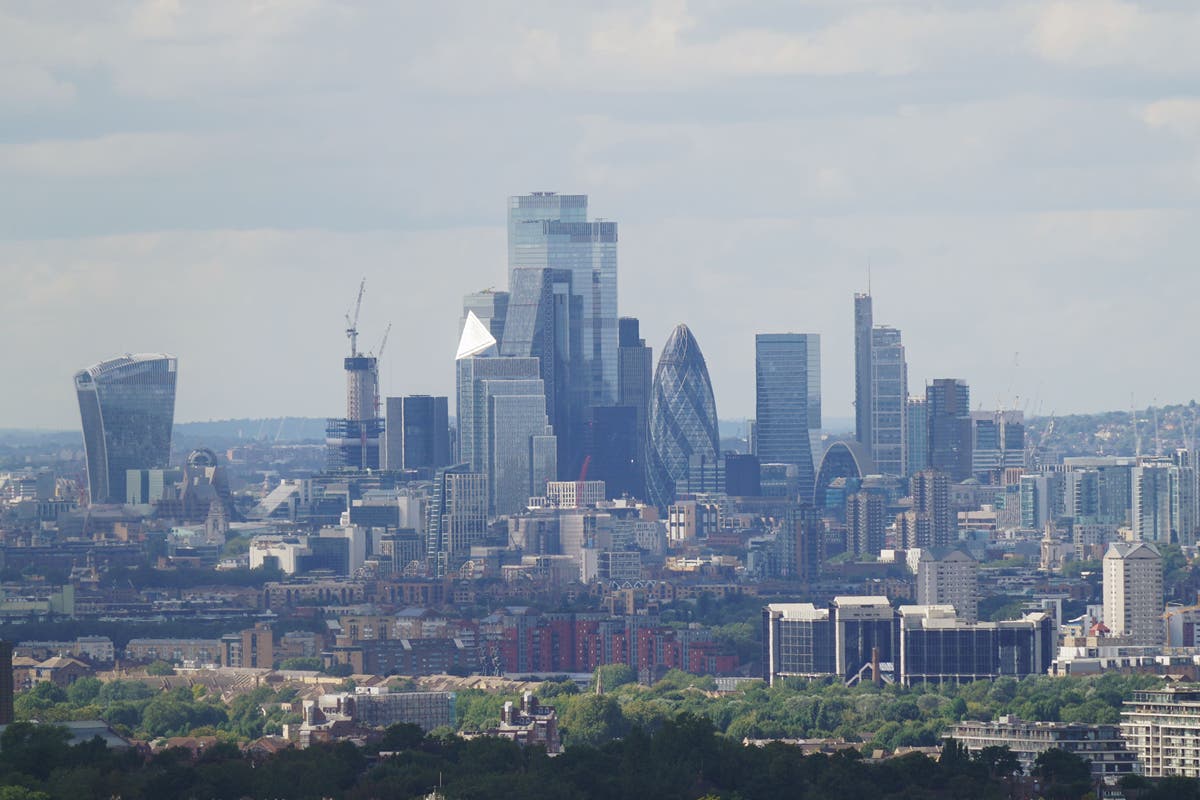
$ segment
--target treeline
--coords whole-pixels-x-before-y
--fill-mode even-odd
[[[160,798],[285,798],[295,800],[314,798],[420,798],[437,789],[446,800],[545,800],[561,798],[700,800],[771,800],[778,798],[856,799],[1047,797],[1068,800],[1090,796],[1094,788],[1085,762],[1070,753],[1052,750],[1040,757],[1030,777],[1022,776],[1013,756],[1003,748],[990,748],[974,758],[950,741],[937,761],[917,753],[877,763],[868,762],[857,752],[804,756],[798,748],[782,744],[748,748],[717,734],[708,719],[684,713],[651,732],[635,727],[622,739],[598,747],[578,746],[553,759],[540,748],[524,749],[505,739],[424,736],[416,726],[400,725],[387,729],[381,740],[362,750],[348,743],[289,749],[260,759],[229,744],[215,745],[195,758],[187,751],[171,750],[146,758],[135,751],[111,751],[96,740],[70,748],[63,729],[16,723],[0,734],[0,799],[5,800],[84,800]],[[1134,778],[1126,783],[1140,800],[1192,800],[1200,797],[1197,781],[1177,780],[1157,784]]]
[[[572,682],[542,684],[537,695],[557,708],[565,744],[598,744],[620,736],[635,727],[651,729],[683,711],[710,719],[720,733],[739,741],[745,738],[838,738],[865,744],[868,750],[939,745],[943,733],[956,722],[966,719],[989,720],[1008,713],[1028,720],[1119,724],[1122,704],[1135,690],[1160,684],[1160,678],[1106,673],[1100,676],[1005,678],[959,685],[875,686],[868,683],[848,688],[839,680],[787,680],[770,687],[758,681],[745,684],[737,691],[718,694],[714,680],[674,671],[650,688],[635,684],[633,671],[623,665],[600,667],[605,694],[578,693]],[[459,730],[481,730],[493,725],[504,702],[518,697],[467,690],[458,692],[457,707]]]

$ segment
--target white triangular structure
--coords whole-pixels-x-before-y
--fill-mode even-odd
[[[473,312],[469,311],[460,340],[456,356],[456,360],[480,354],[497,344],[496,340],[484,324]]]

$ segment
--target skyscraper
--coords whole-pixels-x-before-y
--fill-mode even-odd
[[[820,428],[819,334],[784,334],[757,334],[756,339],[756,400],[757,454],[761,463],[792,463],[798,467],[798,491],[806,501],[812,496],[815,467],[810,430]]]
[[[926,402],[929,437],[929,463],[931,468],[946,473],[953,482],[960,482],[972,477],[972,435],[969,388],[966,382],[958,379],[943,378],[934,380],[926,389]]]
[[[920,471],[928,468],[928,435],[926,402],[924,397],[909,397],[906,416],[906,434],[907,446],[906,451],[907,467],[904,474],[910,476]]]
[[[649,417],[653,364],[652,350],[640,336],[639,319],[623,316],[619,321],[618,376],[618,404],[635,408],[635,426],[638,462],[635,469],[636,487],[632,494],[645,499],[645,475],[646,453],[649,441]]]
[[[413,469],[435,470],[450,463],[448,415],[448,398],[425,395],[414,395],[401,397],[389,397],[386,402],[385,455],[385,468],[390,470]]]
[[[718,423],[713,392],[705,361],[696,340],[686,325],[680,324],[673,329],[661,353],[653,381],[650,417],[650,443],[647,467],[648,499],[663,509],[675,499],[676,483],[688,479],[692,464],[698,460],[716,464],[719,450]]]
[[[900,331],[892,327],[876,326],[872,333],[872,387],[871,391],[872,411],[871,433],[872,441],[872,457],[880,473],[888,475],[903,475],[907,469],[905,425],[908,395],[907,380],[907,366]]]
[[[107,360],[78,372],[74,377],[83,431],[90,503],[123,503],[126,498],[126,470],[168,467],[173,426],[177,366],[177,358],[164,354],[136,354]]]
[[[947,546],[957,538],[957,526],[949,495],[949,483],[946,474],[927,469],[912,476],[910,483],[912,502],[912,509],[897,516],[898,544],[905,549],[939,547]]]
[[[1163,562],[1159,551],[1151,544],[1144,542],[1111,542],[1103,559],[1103,603],[1104,623],[1115,636],[1129,637],[1135,645],[1161,645],[1164,638],[1164,624],[1162,618],[1164,606],[1163,583]]]
[[[855,401],[856,439],[868,449],[872,448],[872,415],[873,411],[872,392],[872,342],[873,316],[872,299],[869,294],[855,294],[854,299],[855,384]]]
[[[617,223],[610,221],[587,221],[587,195],[561,195],[551,192],[536,192],[509,198],[508,221],[508,251],[511,288],[514,281],[514,271],[522,267],[565,269],[571,271],[571,293],[579,298],[582,362],[578,367],[579,380],[586,391],[586,405],[612,405],[618,401]]]
[[[587,402],[586,386],[574,377],[572,371],[582,367],[580,331],[581,310],[579,297],[571,293],[572,274],[569,270],[521,267],[512,270],[507,315],[504,325],[504,337],[500,343],[500,354],[506,356],[539,358],[541,376],[545,386],[547,414],[558,438],[558,462],[565,471],[581,461],[582,414]]]
[[[486,537],[488,516],[488,484],[486,475],[471,471],[468,464],[463,463],[438,470],[435,477],[432,500],[428,507],[426,525],[426,538],[427,558],[431,575],[441,578],[468,553],[470,546],[482,541]]]
[[[503,340],[510,296],[509,292],[487,289],[465,295],[463,299],[463,315],[460,326],[460,336],[469,315],[474,314],[495,341],[499,342]]]

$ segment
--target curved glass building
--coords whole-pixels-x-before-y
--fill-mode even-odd
[[[102,362],[78,372],[74,378],[80,409],[84,439],[90,503],[124,503],[126,499],[126,471],[168,467],[169,461],[176,387],[177,358],[164,354],[139,354],[124,356]]]
[[[663,349],[655,372],[651,394],[647,477],[649,501],[663,508],[675,500],[677,483],[687,481],[694,465],[706,465],[711,469],[717,462],[719,451],[718,423],[713,392],[705,361],[696,340],[686,325],[680,324],[674,328]]]
[[[831,444],[822,457],[817,470],[813,495],[813,504],[819,510],[824,510],[828,505],[826,494],[833,482],[838,478],[860,480],[866,475],[875,474],[876,469],[867,448],[857,441],[837,441]],[[844,508],[843,504],[834,504],[838,508]]]

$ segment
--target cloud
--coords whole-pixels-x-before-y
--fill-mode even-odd
[[[1149,10],[1148,4],[1125,2],[1118,0],[1070,0],[1037,6],[1030,38],[1033,50],[1044,59],[1074,67],[1086,68],[1119,66],[1144,70],[1154,73],[1186,73],[1200,68],[1200,52],[1194,44],[1200,39],[1200,12],[1185,4],[1180,11]]]
[[[1141,115],[1144,122],[1152,128],[1166,130],[1182,137],[1194,137],[1200,134],[1200,98],[1190,97],[1182,97],[1156,101],[1145,106]]]
[[[176,133],[121,133],[88,139],[72,140],[62,139],[0,145],[0,174],[31,176],[56,179],[71,178],[91,178],[136,175],[152,175],[159,177],[192,167],[212,153],[215,143],[201,136]]]

